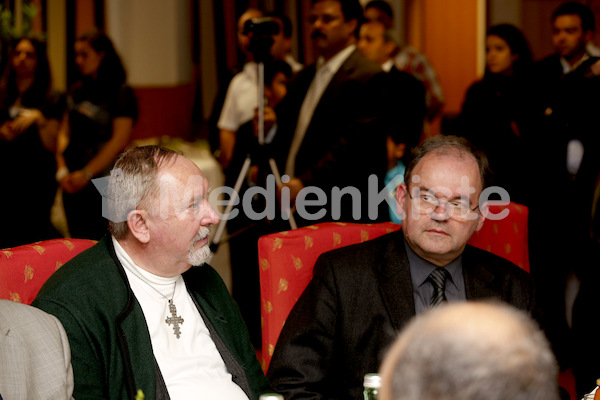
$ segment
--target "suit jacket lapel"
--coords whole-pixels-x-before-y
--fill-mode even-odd
[[[463,254],[463,272],[465,284],[466,300],[474,300],[495,297],[500,297],[498,291],[494,288],[492,284],[495,278],[494,274],[487,268],[483,266],[473,257],[468,244]]]
[[[350,79],[349,77],[355,69],[355,60],[358,55],[358,50],[355,50],[342,64],[325,89],[314,111],[312,119],[307,129],[307,135],[310,130],[313,121],[318,121],[323,110],[330,110],[327,106],[331,101],[339,100],[338,95],[339,88],[342,84]],[[324,118],[328,117],[324,114]]]
[[[381,295],[386,308],[393,328],[398,333],[407,321],[415,315],[415,310],[412,283],[409,264],[405,251],[403,233],[399,231],[390,235],[390,239],[387,244],[383,261],[380,266],[379,275],[380,284],[379,285]]]

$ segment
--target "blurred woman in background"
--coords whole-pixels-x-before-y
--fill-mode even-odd
[[[15,42],[6,70],[0,85],[0,184],[2,188],[0,199],[0,209],[2,213],[0,220],[0,249],[52,238],[60,236],[51,223],[51,208],[55,199],[56,189],[54,152],[56,148],[57,135],[64,110],[64,101],[60,94],[51,92],[51,75],[44,42],[33,38],[21,38]]]
[[[82,78],[72,86],[67,95],[67,111],[63,128],[59,133],[57,164],[58,169],[57,176],[63,191],[63,198],[69,231],[71,237],[98,239],[106,232],[107,220],[102,217],[102,207],[101,196],[90,180],[108,174],[117,157],[130,141],[130,136],[138,114],[136,97],[132,89],[126,85],[126,72],[111,40],[103,33],[96,31],[91,31],[77,38],[75,44],[75,60]]]
[[[526,163],[526,144],[534,116],[535,92],[531,79],[531,72],[533,65],[532,57],[527,41],[519,29],[509,24],[501,24],[489,28],[486,35],[486,69],[483,79],[475,83],[468,89],[459,120],[461,129],[460,134],[466,137],[488,156],[492,173],[492,184],[502,187],[509,192],[511,200],[523,204],[527,204],[526,174],[528,170]]]

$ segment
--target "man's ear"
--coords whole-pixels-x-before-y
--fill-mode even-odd
[[[355,19],[350,20],[345,22],[347,26],[349,29],[349,34],[355,38],[356,39],[358,39],[355,35],[358,25],[358,19],[355,18]]]
[[[489,201],[485,201],[485,202],[481,204],[479,208],[479,212],[477,224],[475,231],[479,231],[482,228],[485,221],[489,213],[489,205],[490,205]]]
[[[396,198],[397,202],[396,206],[396,210],[403,220],[405,219],[407,214],[405,209],[405,203],[408,192],[408,188],[405,184],[401,184],[397,187],[396,192]]]
[[[147,221],[148,213],[144,210],[134,210],[128,213],[127,220],[127,224],[132,235],[140,242],[145,244],[149,242],[150,238],[150,232]]]

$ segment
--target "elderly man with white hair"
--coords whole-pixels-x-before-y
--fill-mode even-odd
[[[218,222],[219,218],[208,202],[209,184],[195,164],[178,153],[156,146],[129,148],[117,162],[108,185],[108,209],[110,234],[63,266],[44,285],[33,304],[58,318],[66,330],[71,346],[75,386],[74,397],[90,399],[133,399],[140,389],[147,399],[183,399],[198,398],[257,399],[268,387],[238,309],[217,273],[204,262],[210,254],[208,243],[209,228]]]

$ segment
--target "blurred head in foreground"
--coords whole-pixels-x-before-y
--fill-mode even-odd
[[[473,303],[457,303],[436,308],[412,320],[402,332],[386,356],[381,368],[382,382],[380,398],[384,400],[409,400],[432,399],[457,400],[558,400],[557,376],[558,370],[556,362],[544,334],[528,315],[510,306],[498,303]]]

